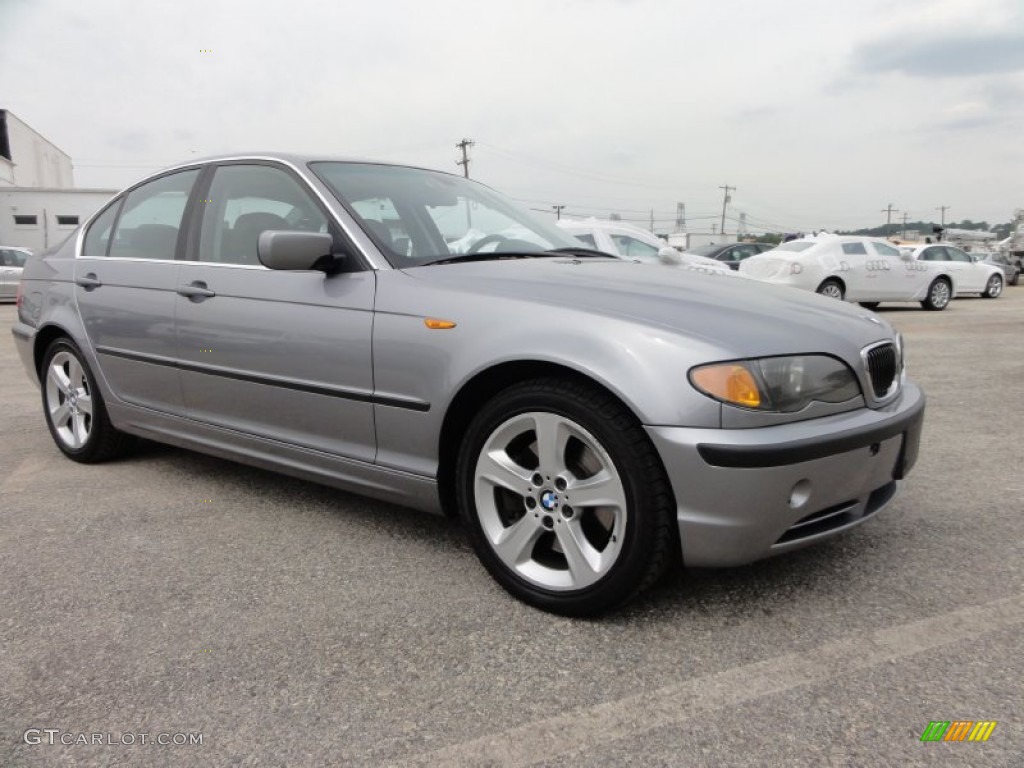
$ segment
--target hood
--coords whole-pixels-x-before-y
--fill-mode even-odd
[[[739,278],[733,274],[692,270],[615,260],[543,258],[427,266],[408,269],[404,273],[445,293],[535,303],[544,307],[588,312],[673,331],[680,335],[733,351],[736,357],[821,352],[857,357],[862,346],[895,335],[889,323],[866,309],[808,292]],[[424,291],[425,297],[439,298],[438,291]],[[424,313],[440,310],[440,306],[423,307]]]

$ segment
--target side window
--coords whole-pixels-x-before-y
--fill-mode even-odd
[[[867,255],[867,251],[864,244],[860,242],[846,242],[841,244],[844,255]]]
[[[259,165],[231,165],[219,167],[216,171],[206,200],[199,204],[204,206],[198,259],[205,262],[252,265],[258,265],[257,244],[260,233],[267,230],[301,231],[325,233],[329,231],[327,219],[308,192],[288,173],[278,168]]]
[[[894,258],[900,258],[900,251],[897,249],[885,243],[875,242],[872,245],[875,251],[880,255]]]
[[[592,234],[587,233],[573,232],[573,236],[587,246],[587,247],[596,249],[597,247],[595,239]]]
[[[629,235],[615,234],[610,235],[617,248],[621,256],[629,258],[646,259],[657,259],[659,249],[649,245]]]
[[[188,197],[199,174],[198,169],[171,174],[154,180],[134,190],[125,198],[109,250],[109,256],[174,260],[178,237]]]
[[[118,200],[106,209],[90,226],[85,237],[82,254],[86,256],[107,256],[111,231],[123,200]]]
[[[933,247],[924,250],[918,259],[928,261],[942,261],[946,260],[944,249],[940,247]]]
[[[946,249],[949,260],[960,262],[972,263],[971,257],[966,253],[956,248],[948,247]]]

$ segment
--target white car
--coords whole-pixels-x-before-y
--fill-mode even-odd
[[[667,244],[651,232],[620,221],[604,220],[590,218],[585,220],[559,219],[557,224],[587,246],[623,258],[637,261],[671,263],[718,272],[732,272],[727,265],[710,258],[679,251]]]
[[[22,269],[28,257],[32,255],[32,251],[25,248],[0,246],[0,300],[15,299],[18,285],[22,275]]]
[[[939,264],[950,275],[955,296],[966,294],[979,294],[986,298],[997,298],[1002,292],[1005,280],[1002,268],[997,265],[975,260],[966,252],[956,247],[944,243],[913,246],[900,246],[901,253],[920,262]]]
[[[740,263],[739,273],[758,280],[813,291],[826,296],[859,303],[872,309],[882,302],[901,302],[918,301],[926,309],[942,311],[956,294],[958,284],[946,264],[915,260],[911,254],[903,254],[883,239],[829,234],[789,241],[766,253],[751,256]]]

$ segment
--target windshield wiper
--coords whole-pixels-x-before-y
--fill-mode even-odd
[[[564,247],[554,249],[538,251],[496,251],[460,254],[455,254],[422,263],[417,266],[427,266],[462,262],[500,260],[506,259],[542,258],[563,255],[578,257],[599,258],[616,258],[612,255],[601,251],[582,247]]]
[[[601,257],[606,258],[616,258],[613,254],[595,249],[574,246],[572,247],[563,247],[544,251],[545,254],[564,254],[582,257],[595,258]]]
[[[459,254],[450,255],[442,258],[421,263],[416,266],[428,266],[454,263],[459,262],[482,261],[512,259],[534,258],[552,255],[550,252],[540,251],[535,252],[486,252]]]

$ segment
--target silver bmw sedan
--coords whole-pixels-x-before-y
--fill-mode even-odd
[[[268,154],[209,158],[165,170],[124,190],[56,250],[29,258],[21,278],[14,338],[29,375],[40,387],[44,418],[57,447],[72,461],[99,462],[122,455],[138,435],[414,507],[460,515],[481,562],[506,590],[532,605],[571,616],[613,610],[649,585],[670,566],[731,566],[789,551],[858,526],[888,505],[916,460],[926,399],[904,373],[902,338],[878,315],[840,302],[722,275],[625,261],[586,248],[551,222],[539,221],[482,184],[443,172],[380,163]]]

